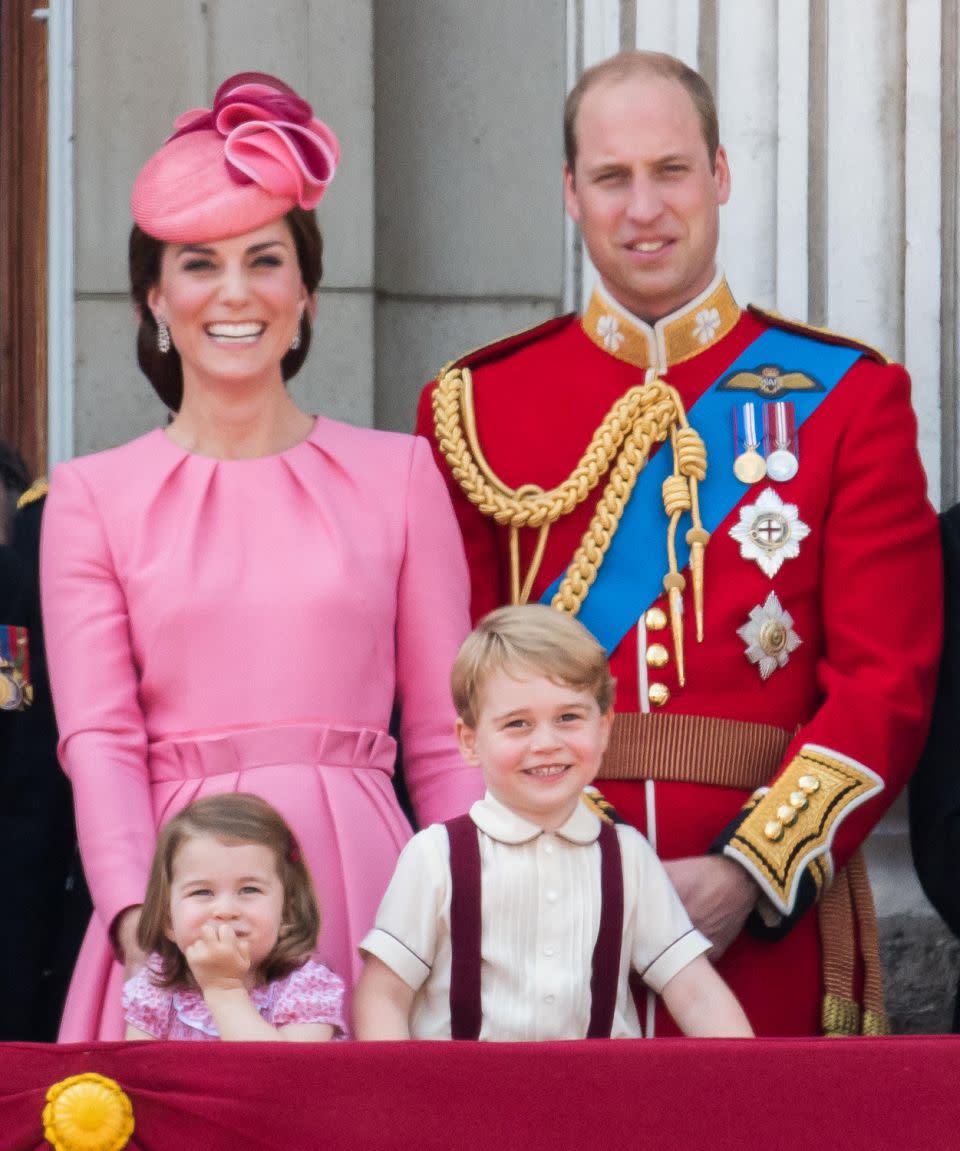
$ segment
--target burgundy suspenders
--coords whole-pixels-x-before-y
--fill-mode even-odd
[[[481,1025],[481,873],[478,829],[467,814],[446,822],[450,848],[451,898],[450,922],[452,955],[450,999],[452,1038],[477,1040]],[[602,905],[599,930],[592,957],[591,988],[591,1012],[587,1038],[610,1037],[615,1013],[623,926],[623,879],[620,846],[614,826],[601,820],[600,836]]]
[[[451,898],[450,923],[452,952],[450,998],[452,1039],[478,1039],[481,1025],[481,869],[478,830],[467,813],[446,822],[450,848]]]

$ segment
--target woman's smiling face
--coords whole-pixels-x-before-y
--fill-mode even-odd
[[[299,328],[300,319],[308,299],[298,261],[295,243],[287,221],[281,218],[244,235],[209,243],[169,244],[163,250],[159,281],[148,292],[147,301],[156,319],[165,319],[182,362],[185,394],[197,387],[234,382],[249,385],[270,385],[281,380],[281,362]]]

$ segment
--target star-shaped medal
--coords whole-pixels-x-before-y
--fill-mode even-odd
[[[758,605],[751,609],[747,623],[736,631],[746,645],[745,654],[750,663],[757,665],[762,680],[766,680],[776,670],[785,666],[789,660],[789,655],[801,645],[802,641],[793,629],[793,617],[782,607],[775,592],[771,591],[763,605]]]
[[[793,504],[785,504],[773,489],[767,488],[760,495],[755,503],[741,507],[739,511],[740,521],[730,529],[730,536],[739,543],[741,556],[745,559],[756,561],[765,574],[772,578],[779,570],[785,560],[798,557],[800,550],[799,543],[810,534],[810,527],[799,519],[798,508]]]

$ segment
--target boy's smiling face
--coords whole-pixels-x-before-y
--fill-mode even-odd
[[[594,780],[609,739],[613,712],[602,713],[593,695],[524,668],[493,670],[482,684],[475,728],[457,720],[457,735],[466,761],[482,769],[487,787],[494,797],[525,820],[551,831],[562,825],[574,811],[583,789]]]

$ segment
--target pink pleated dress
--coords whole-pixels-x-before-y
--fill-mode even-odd
[[[483,791],[478,773],[462,764],[454,741],[448,670],[468,627],[468,581],[462,545],[445,488],[424,439],[351,427],[321,417],[306,440],[278,456],[226,461],[186,453],[159,429],[122,447],[62,464],[54,473],[43,521],[41,584],[50,674],[60,732],[60,758],[73,784],[82,857],[96,908],[72,979],[60,1040],[122,1039],[122,975],[107,934],[119,912],[143,901],[158,826],[190,801],[216,792],[249,791],[264,797],[284,815],[301,844],[318,892],[323,923],[317,957],[351,986],[359,973],[358,943],[369,929],[401,848],[412,833],[391,786],[396,748],[388,729],[395,700],[399,707],[405,779],[421,826],[464,812]]]

